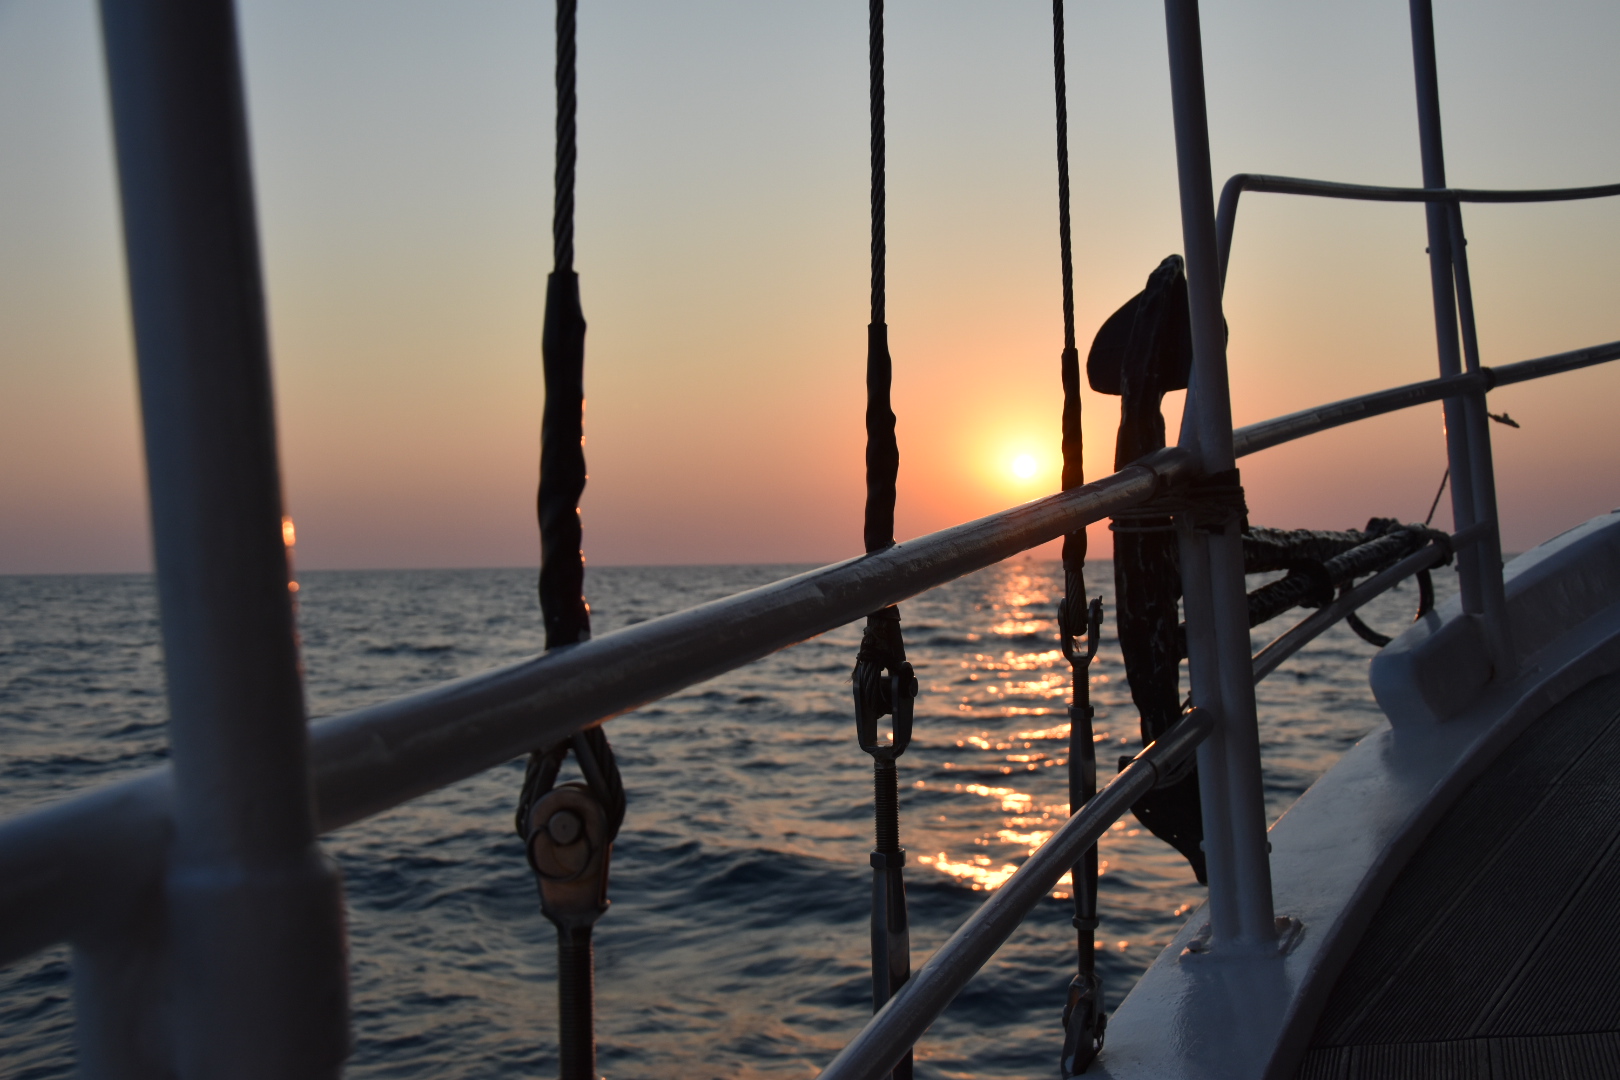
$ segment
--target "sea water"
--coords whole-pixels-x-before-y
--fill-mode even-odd
[[[870,1015],[869,944],[871,762],[855,743],[848,684],[860,626],[841,628],[613,721],[608,729],[628,790],[629,811],[612,856],[611,909],[596,927],[598,1063],[608,1078],[814,1076]],[[451,1080],[556,1075],[555,942],[511,822],[523,764],[513,762],[325,838],[347,894],[355,1041],[349,1077]],[[1055,563],[1013,561],[934,590],[902,606],[906,641],[921,684],[914,739],[899,768],[914,964],[920,964],[1066,815],[1067,673],[1054,633],[1062,577]],[[152,580],[144,575],[0,577],[0,815],[9,816],[161,763],[165,756],[163,677]],[[531,570],[305,572],[298,595],[310,715],[340,713],[533,655],[541,638]],[[1066,884],[1037,910],[923,1039],[917,1051],[919,1077],[1055,1076],[1075,944]],[[1272,820],[1381,717],[1365,684],[1370,647],[1338,625],[1257,688],[1268,812]],[[1204,895],[1182,858],[1126,816],[1101,841],[1099,967],[1112,1009]],[[0,1075],[29,1079],[71,1075],[73,1064],[69,956],[61,946],[0,971]],[[598,634],[780,578],[803,568],[778,566],[593,568],[586,579]],[[1108,622],[1091,678],[1102,779],[1141,744],[1117,645]],[[1410,620],[1416,592],[1410,585],[1381,597],[1363,614],[1388,633]],[[1111,567],[1094,562],[1087,580],[1112,605]],[[1256,630],[1257,648],[1298,614]],[[1442,597],[1456,588],[1449,570],[1435,581]]]

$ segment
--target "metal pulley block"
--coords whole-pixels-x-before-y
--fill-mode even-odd
[[[612,842],[606,810],[587,785],[573,781],[551,789],[535,802],[529,812],[526,831],[528,861],[538,878],[543,914],[561,928],[574,929],[592,926],[608,908],[607,885]]]

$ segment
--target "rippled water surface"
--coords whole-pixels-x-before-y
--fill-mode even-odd
[[[629,813],[613,855],[612,909],[597,926],[600,1066],[608,1077],[812,1076],[860,1026],[869,1011],[868,947],[870,763],[855,745],[847,685],[859,627],[845,627],[617,720],[608,727],[629,791]],[[511,820],[522,765],[515,762],[327,838],[349,898],[356,1041],[349,1076],[371,1078],[553,1077],[556,1073],[553,930],[543,919]],[[1011,562],[941,588],[904,605],[906,639],[923,687],[913,745],[902,761],[902,841],[908,849],[915,964],[927,956],[1066,814],[1066,668],[1055,646],[1056,564]],[[164,700],[151,581],[143,576],[0,577],[0,812],[7,816],[164,759]],[[531,655],[539,639],[530,571],[306,572],[300,597],[311,715],[333,714]],[[918,1047],[920,1077],[1054,1076],[1074,940],[1068,903],[1056,897],[1040,907]],[[1380,717],[1365,686],[1370,647],[1338,626],[1259,687],[1269,812],[1273,819]],[[1102,842],[1100,965],[1112,1007],[1203,897],[1181,858],[1127,817]],[[0,972],[0,1075],[34,1078],[69,1076],[73,1063],[67,953],[58,948]],[[587,580],[599,633],[786,576],[791,566],[597,568]],[[1140,747],[1116,644],[1106,632],[1092,678],[1102,767]],[[1375,601],[1367,619],[1388,631],[1408,620],[1415,595],[1409,586]],[[1112,600],[1107,563],[1090,570],[1092,585]],[[1258,629],[1257,646],[1288,622]]]

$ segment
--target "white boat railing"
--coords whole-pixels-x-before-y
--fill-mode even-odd
[[[1352,185],[1243,176],[1219,230],[1211,178],[1196,0],[1165,0],[1195,368],[1180,443],[1087,486],[412,696],[306,725],[284,546],[264,310],[233,4],[228,0],[105,0],[102,6],[145,431],[170,715],[171,765],[0,824],[0,963],[64,940],[73,942],[81,1067],[90,1076],[337,1076],[348,1044],[340,889],[315,837],[483,771],[585,728],[1205,478],[1235,478],[1236,458],[1344,424],[1429,402],[1444,401],[1464,605],[1502,646],[1502,581],[1484,396],[1488,389],[1620,358],[1620,341],[1490,369],[1479,365],[1457,205],[1471,193],[1444,187],[1427,0],[1412,0],[1427,188],[1344,194]],[[1258,657],[1251,654],[1239,521],[1178,520],[1194,713],[1064,824],[875,1018],[826,1075],[881,1076],[880,1054],[903,1053],[1030,908],[1165,767],[1197,745],[1210,891],[1208,952],[1255,956],[1276,949],[1253,686],[1277,661],[1380,589],[1444,556],[1427,547],[1308,618]],[[1220,298],[1237,195],[1241,189],[1427,202],[1441,377],[1232,429]],[[1546,193],[1558,199],[1620,193],[1615,186]]]

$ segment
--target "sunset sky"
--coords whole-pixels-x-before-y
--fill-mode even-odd
[[[825,562],[859,552],[867,269],[866,5],[858,0],[581,0],[578,264],[588,322],[586,552],[595,563]],[[240,3],[286,490],[302,567],[527,566],[538,559],[532,507],[541,394],[539,341],[549,250],[552,6],[543,0],[246,0]],[[1049,3],[889,0],[889,318],[902,457],[897,532],[903,540],[1056,489],[1061,350]],[[0,0],[0,573],[146,569],[149,559],[143,475],[99,40],[92,0]],[[1235,415],[1239,424],[1435,373],[1421,208],[1246,196],[1226,296]],[[1420,178],[1405,0],[1205,0],[1203,15],[1216,184],[1240,170],[1414,186]],[[1620,181],[1620,5],[1610,0],[1435,0],[1450,182],[1459,186],[1557,186]],[[1068,36],[1077,298],[1082,346],[1164,256],[1181,249],[1161,3],[1150,0],[1072,0]],[[1620,338],[1620,200],[1466,210],[1485,364],[1497,364]],[[1519,550],[1620,503],[1620,364],[1493,393],[1522,429],[1494,428],[1506,549]],[[1269,451],[1243,462],[1253,521],[1276,526],[1355,527],[1372,514],[1422,519],[1445,465],[1437,404]],[[1111,472],[1115,400],[1086,393],[1087,477]]]

